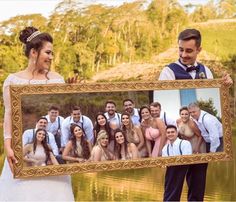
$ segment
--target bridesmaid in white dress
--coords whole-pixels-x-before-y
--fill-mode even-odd
[[[9,90],[9,86],[13,84],[41,84],[60,83],[64,83],[64,78],[57,73],[49,71],[53,56],[53,38],[47,33],[42,33],[33,27],[27,27],[20,32],[19,40],[25,44],[25,54],[28,59],[28,65],[25,70],[12,74],[10,74],[4,82],[3,87],[3,96],[5,109],[4,120],[4,142],[5,152],[7,156],[5,160],[0,180],[0,201],[74,201],[70,176],[56,176],[22,179],[14,179],[11,171],[13,166],[16,161],[11,145],[11,133],[12,129],[11,122],[11,111]]]

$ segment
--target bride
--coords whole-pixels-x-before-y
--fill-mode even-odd
[[[19,40],[25,44],[24,52],[28,60],[28,66],[22,71],[9,75],[4,82],[3,87],[3,96],[5,109],[4,122],[4,146],[7,157],[5,160],[0,180],[0,201],[70,201],[74,201],[70,176],[58,176],[22,179],[14,179],[12,173],[13,164],[17,162],[11,147],[11,133],[12,129],[11,122],[11,111],[9,89],[9,85],[30,84],[39,84],[64,83],[63,77],[57,73],[49,71],[53,56],[53,38],[47,33],[43,33],[33,27],[27,27],[20,32]]]

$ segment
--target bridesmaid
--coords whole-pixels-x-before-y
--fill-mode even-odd
[[[137,148],[135,144],[133,143],[129,143],[126,138],[121,129],[117,129],[114,131],[115,139],[115,143],[114,148],[116,159],[125,160],[135,159],[139,158],[139,153]]]
[[[71,138],[66,145],[62,155],[63,160],[65,160],[69,163],[79,162],[83,162],[87,161],[90,157],[91,151],[91,146],[90,142],[86,140],[86,136],[83,130],[79,125],[75,124],[71,124],[70,129],[71,134],[72,134]]]
[[[44,166],[52,164],[55,165],[59,165],[59,164],[56,159],[52,152],[52,150],[46,140],[47,133],[45,129],[40,129],[36,130],[34,139],[33,143],[25,145],[23,149],[23,154],[24,158],[23,158],[26,163],[27,166]]]
[[[96,144],[93,148],[91,153],[91,157],[90,160],[93,161],[97,162],[98,161],[103,161],[114,160],[115,158],[115,157],[112,152],[108,149],[109,139],[107,132],[103,130],[102,130],[98,133],[97,137],[97,141]]]
[[[141,127],[143,132],[146,139],[146,144],[148,152],[148,156],[151,157],[156,157],[161,156],[162,149],[164,146],[166,142],[165,125],[163,121],[161,119],[157,118],[153,118],[151,115],[150,108],[147,106],[142,106],[139,111],[140,117]]]
[[[147,157],[147,151],[144,137],[142,132],[140,126],[134,125],[131,118],[130,113],[126,112],[123,112],[121,116],[121,120],[122,124],[121,128],[123,132],[125,135],[125,137],[129,143],[133,143],[136,145],[139,152],[139,156],[142,157]]]
[[[109,137],[109,141],[110,143],[112,139],[114,140],[113,136],[112,138],[111,135],[111,129],[109,125],[108,121],[106,117],[102,112],[98,112],[95,118],[94,131],[94,144],[96,144],[97,140],[97,134],[102,130],[106,131]]]
[[[179,132],[180,137],[189,141],[190,141],[191,145],[192,145],[193,153],[205,153],[206,151],[206,144],[201,135],[201,132],[194,121],[190,118],[190,114],[187,107],[183,106],[185,107],[180,108],[179,112],[180,116],[180,118],[176,121]]]

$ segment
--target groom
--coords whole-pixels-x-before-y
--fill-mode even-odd
[[[202,64],[197,62],[197,57],[201,50],[201,35],[199,31],[195,29],[186,29],[179,34],[178,39],[178,43],[179,59],[175,62],[170,64],[163,69],[160,75],[159,80],[170,80],[193,79],[198,79],[202,78],[209,79],[213,79],[213,75],[209,68],[208,68]],[[204,199],[207,169],[208,163],[202,163],[198,164],[175,166],[171,166],[167,167],[165,178],[165,182],[164,201],[180,201],[181,194],[185,176],[187,181],[188,189],[188,201],[203,201]],[[223,76],[224,83],[229,85],[233,83],[228,73]]]

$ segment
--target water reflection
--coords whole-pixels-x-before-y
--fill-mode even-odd
[[[77,200],[100,201],[112,201],[116,200],[123,201],[162,201],[163,193],[164,176],[165,170],[158,168],[145,168],[145,169],[114,171],[100,172],[96,173],[78,174],[73,176],[73,187],[76,199]],[[236,170],[235,172],[236,164],[235,160],[231,162],[222,162],[210,163],[208,169],[205,201],[231,201],[236,200]],[[187,200],[187,187],[185,183],[181,200]],[[232,139],[236,144],[236,136]],[[234,150],[234,157],[236,153]]]
[[[107,171],[95,173],[89,173],[73,175],[72,182],[73,180],[73,188],[76,200],[81,201],[128,201],[162,201],[164,177],[165,170],[158,168],[145,168],[145,169],[114,171]],[[236,201],[236,160],[229,162],[224,162],[210,163],[208,168],[206,192],[205,197],[205,201]],[[187,188],[185,183],[181,200],[182,201],[187,199]],[[0,156],[0,169],[3,163]],[[233,138],[234,146],[236,143],[236,137]],[[236,150],[234,150],[234,157],[236,154]]]

